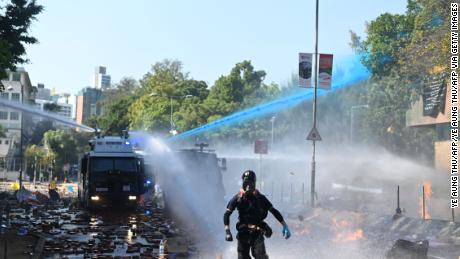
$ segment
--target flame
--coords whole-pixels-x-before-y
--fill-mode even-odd
[[[333,226],[333,230],[335,233],[334,242],[346,242],[359,240],[363,238],[364,236],[364,231],[360,228],[355,228],[354,224],[352,222],[345,220],[338,220],[335,218],[332,219]]]
[[[425,192],[425,219],[431,219],[428,208],[428,202],[431,197],[433,193],[432,189],[432,185],[431,182],[425,181],[423,181],[423,184]],[[419,212],[421,217],[423,218],[424,211],[423,210],[423,196],[419,198],[419,208],[420,206]]]
[[[337,233],[334,240],[336,242],[340,242],[355,241],[360,239],[364,237],[364,232],[362,229],[358,229],[354,231],[350,231],[343,233]]]

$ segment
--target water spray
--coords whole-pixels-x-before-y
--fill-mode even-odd
[[[58,115],[54,113],[42,111],[30,106],[22,105],[21,103],[9,101],[4,99],[0,99],[0,105],[5,107],[35,115],[53,120],[66,125],[77,128],[80,128],[86,131],[91,132],[92,132],[96,131],[92,128],[88,126],[81,124],[77,123],[74,121],[70,120],[65,117]]]
[[[207,131],[211,131],[223,126],[228,126],[235,123],[240,122],[258,117],[281,110],[291,108],[303,102],[303,101],[312,99],[314,93],[312,88],[307,90],[298,90],[289,96],[280,98],[280,99],[258,105],[254,107],[235,113],[217,120],[174,136],[169,139],[171,141],[182,139],[186,137],[197,135]],[[369,78],[369,73],[367,69],[362,66],[359,60],[359,55],[339,60],[333,75],[334,81],[331,90],[325,90],[319,89],[318,96],[326,95],[351,86],[356,85],[356,83]]]

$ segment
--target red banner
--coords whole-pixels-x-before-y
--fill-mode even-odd
[[[319,84],[318,88],[323,89],[330,89],[332,84],[332,73],[333,59],[333,55],[331,54],[320,54],[319,61]]]

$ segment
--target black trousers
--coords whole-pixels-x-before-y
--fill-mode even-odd
[[[238,242],[238,249],[237,247],[238,255],[238,259],[251,259],[250,252],[255,259],[267,259],[269,258],[266,252],[263,235],[259,232],[251,232],[253,233],[245,232],[238,232],[237,236]]]

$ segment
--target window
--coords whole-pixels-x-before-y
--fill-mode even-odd
[[[8,112],[2,111],[0,111],[0,120],[7,120],[8,118]]]
[[[0,146],[2,144],[2,140],[0,140]]]
[[[1,94],[1,98],[4,99],[8,100],[9,98],[9,93],[2,92]]]
[[[133,158],[93,158],[90,163],[91,170],[94,172],[106,172],[110,171],[130,173],[135,173],[138,171],[137,168],[139,161]]]
[[[19,112],[11,112],[10,115],[10,120],[19,120]]]
[[[5,145],[9,145],[9,140],[5,140]]]
[[[96,159],[91,159],[90,166],[91,164],[91,170],[94,172],[103,172],[113,170],[113,160],[109,158],[94,158]]]
[[[114,166],[115,170],[125,172],[137,172],[136,160],[135,159],[127,158],[116,158],[118,159],[114,159]]]
[[[97,110],[96,109],[96,104],[91,104],[90,107],[90,115],[96,115]]]
[[[20,94],[18,93],[12,93],[11,98],[12,101],[16,101],[19,102],[20,100]]]
[[[13,73],[12,76],[12,81],[20,81],[21,77],[21,74],[19,73]]]

